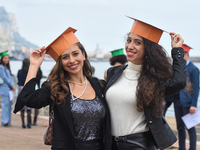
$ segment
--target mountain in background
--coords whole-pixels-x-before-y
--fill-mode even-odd
[[[28,41],[20,35],[17,25],[15,15],[10,13],[6,12],[5,8],[1,6],[0,9],[0,52],[5,50],[9,50],[10,55],[12,55],[16,57],[20,56],[21,57],[25,57],[22,55],[29,55],[30,51],[31,51],[36,48],[38,48],[38,46]]]

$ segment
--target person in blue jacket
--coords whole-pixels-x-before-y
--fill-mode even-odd
[[[4,126],[10,126],[11,124],[11,111],[12,101],[10,101],[9,92],[10,90],[15,91],[14,83],[12,74],[10,68],[9,60],[8,51],[3,51],[5,52],[0,53],[0,58],[1,56],[0,63],[0,77],[3,79],[4,83],[2,84],[0,84],[0,93],[2,100],[1,105],[2,109],[1,114],[1,125]]]
[[[185,150],[185,144],[186,136],[185,125],[181,117],[189,113],[192,114],[196,112],[197,105],[199,93],[199,69],[190,61],[189,56],[189,50],[192,48],[185,44],[183,44],[182,47],[184,50],[184,59],[186,60],[187,78],[187,85],[185,89],[182,90],[177,94],[173,97],[175,97],[174,104],[175,114],[177,125],[178,134],[179,140],[179,150]],[[188,130],[190,142],[190,150],[196,150],[196,140],[197,140],[195,127],[193,127],[189,129]],[[186,88],[189,87],[190,87],[191,90],[187,90]]]

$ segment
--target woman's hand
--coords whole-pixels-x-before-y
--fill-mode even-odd
[[[192,114],[196,112],[196,107],[192,106],[191,105],[189,112],[190,110],[190,114]]]
[[[24,86],[30,79],[37,77],[36,76],[37,72],[42,63],[44,59],[45,53],[47,51],[43,50],[45,49],[45,46],[44,46],[39,49],[34,50],[30,55],[30,64],[27,76],[25,82]]]
[[[45,49],[45,46],[44,46],[39,49],[34,50],[30,55],[30,65],[33,65],[39,68],[41,65],[44,59],[45,53],[47,51],[43,50]]]
[[[178,47],[182,47],[182,45],[184,41],[182,37],[180,35],[173,32],[170,32],[171,40],[171,44],[172,48]]]
[[[15,91],[15,87],[13,86],[11,90],[14,92]]]

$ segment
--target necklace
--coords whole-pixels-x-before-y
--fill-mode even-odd
[[[69,80],[67,81],[69,82],[80,85],[81,86],[85,84],[87,80],[85,76],[85,81],[82,83],[80,83]]]
[[[124,71],[124,76],[127,80],[134,81],[138,80],[138,78],[132,79],[128,78],[125,73],[126,73],[127,67],[126,68]]]
[[[86,84],[84,89],[82,93],[82,94],[75,98],[74,99],[73,93],[71,89],[70,85],[69,83],[69,87],[71,94],[72,100],[74,101],[80,97],[85,93],[87,86],[87,77],[85,81],[86,83]]]

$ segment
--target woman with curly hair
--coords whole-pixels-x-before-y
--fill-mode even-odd
[[[54,114],[53,133],[52,150],[62,149],[63,150],[111,150],[111,139],[108,107],[103,97],[103,86],[97,78],[92,77],[92,68],[88,60],[86,51],[74,34],[76,30],[72,28],[69,28],[45,49],[45,47],[40,48],[33,51],[30,56],[30,65],[24,88],[22,90],[17,99],[14,114],[18,111],[25,105],[34,108],[40,108],[49,105],[51,109],[53,107]],[[51,55],[56,62],[46,81],[41,88],[35,91],[35,84],[37,83],[36,76],[37,72],[43,61],[45,52]]]
[[[174,94],[185,87],[186,81],[186,72],[185,67],[184,52],[181,47],[184,41],[180,35],[175,33],[170,33],[171,39],[173,64],[172,66],[170,60],[167,56],[163,47],[158,44],[158,42],[162,34],[155,36],[155,30],[161,31],[159,29],[136,19],[133,26],[128,35],[125,47],[128,63],[128,65],[122,66],[112,67],[108,69],[106,82],[107,82],[105,89],[105,96],[110,110],[111,120],[111,133],[113,137],[112,150],[155,150],[156,148],[163,149],[175,143],[176,137],[163,116],[164,100],[166,96]],[[144,35],[149,31],[143,32],[145,28],[153,28],[154,32],[147,35]]]

